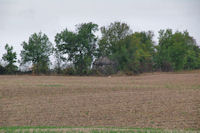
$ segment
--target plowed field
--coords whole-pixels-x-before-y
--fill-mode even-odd
[[[129,127],[146,128],[183,129],[189,128],[200,129],[200,72],[195,73],[160,73],[146,74],[138,76],[102,77],[79,77],[57,76],[0,76],[0,127],[11,126],[71,126],[78,127],[82,126],[97,127]]]

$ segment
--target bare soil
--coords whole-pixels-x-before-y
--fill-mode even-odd
[[[148,128],[181,129],[193,128],[196,129],[200,129],[200,72],[192,73],[159,73],[145,74],[138,76],[102,77],[78,77],[56,76],[0,76],[0,127],[11,126],[67,126],[78,127],[82,126],[97,127],[127,127]]]

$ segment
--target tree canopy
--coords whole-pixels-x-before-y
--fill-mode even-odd
[[[150,32],[135,32],[135,33],[130,35],[123,39],[118,42],[113,49],[113,55],[110,57],[113,59],[116,61],[117,61],[118,66],[118,70],[133,73],[138,73],[146,71],[152,71],[149,69],[152,69],[152,65],[153,55],[155,51],[154,50],[154,43],[152,39],[153,39],[153,33],[149,31]],[[151,68],[147,68],[150,67],[151,67]]]
[[[32,68],[34,72],[34,73],[38,73],[42,72],[44,73],[48,71],[48,66],[50,62],[49,57],[50,56],[52,52],[52,48],[53,48],[51,43],[48,38],[47,35],[43,34],[42,33],[42,32],[32,34],[29,38],[28,42],[24,42],[22,43],[23,51],[22,49],[20,56],[21,54],[21,63],[23,64],[28,63],[32,63],[33,67]]]
[[[200,58],[199,54],[200,54],[199,50],[200,50],[196,43],[196,41],[191,37],[187,31],[182,32],[176,31],[174,34],[171,29],[166,29],[168,30],[160,30],[159,33],[159,43],[157,47],[157,55],[155,58],[157,66],[158,67],[162,70],[164,71],[177,70],[190,69],[194,69],[199,67],[199,58]]]
[[[7,71],[7,73],[12,73],[16,71],[17,70],[17,66],[13,64],[16,63],[17,58],[16,53],[17,52],[13,52],[13,46],[9,46],[7,43],[5,46],[6,53],[2,55],[4,56],[2,58],[7,64],[5,68],[5,71]]]
[[[58,33],[55,37],[56,46],[59,51],[64,54],[67,54],[68,56],[67,60],[73,63],[75,69],[78,74],[88,74],[91,67],[91,63],[93,62],[94,54],[95,56],[97,38],[94,33],[98,30],[98,25],[90,22],[91,23],[85,23],[78,25],[76,31],[78,32],[73,32],[66,29],[60,33]]]
[[[113,22],[115,23],[111,23],[110,25],[106,27],[104,26],[100,28],[102,36],[100,40],[99,39],[98,47],[99,45],[98,51],[98,55],[101,56],[110,56],[112,54],[112,50],[113,50],[117,42],[125,38],[132,33],[132,31],[129,26],[125,23],[119,22]]]

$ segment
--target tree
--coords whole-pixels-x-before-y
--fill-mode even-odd
[[[113,49],[113,55],[110,57],[117,62],[118,66],[118,70],[130,73],[138,73],[146,71],[152,71],[153,57],[155,51],[154,50],[154,43],[152,39],[153,39],[153,33],[149,31],[150,32],[135,32],[134,34],[130,35],[123,39],[118,42]]]
[[[92,64],[95,53],[96,49],[96,44],[97,38],[94,33],[98,30],[98,25],[90,22],[91,23],[85,23],[78,25],[76,30],[77,32],[68,31],[68,29],[66,29],[60,33],[58,33],[55,37],[56,46],[59,51],[63,54],[67,54],[68,57],[67,60],[68,61],[73,63],[76,71],[79,74],[88,74],[91,67],[91,62]]]
[[[171,29],[166,29],[168,30],[160,30],[159,35],[159,44],[157,47],[157,54],[155,58],[155,61],[158,68],[161,68],[162,71],[178,70],[189,69],[193,69],[198,67],[199,65],[199,52],[198,47],[196,44],[195,40],[191,37],[187,31],[182,32],[176,31],[174,34]]]
[[[45,73],[48,71],[49,64],[50,62],[49,57],[51,54],[53,49],[52,45],[47,36],[48,35],[43,34],[40,32],[37,34],[35,33],[30,36],[28,42],[23,42],[22,44],[23,50],[22,50],[20,55],[21,55],[22,64],[28,63],[32,63],[33,68],[32,66],[33,73],[34,73],[38,74],[42,72]]]
[[[16,58],[17,60],[16,53],[17,52],[13,52],[13,47],[8,45],[7,43],[5,46],[6,53],[4,54],[3,55],[2,59],[8,63],[5,68],[7,72],[8,73],[12,73],[16,71],[17,70],[17,66],[13,64],[16,63]]]
[[[190,70],[195,69],[199,69],[200,67],[200,48],[197,44],[193,37],[189,36],[189,33],[185,33],[188,34],[187,37],[187,42],[189,46],[187,48],[186,57],[184,67],[184,69],[188,69]]]
[[[132,32],[129,26],[125,23],[117,22],[113,22],[115,23],[112,23],[108,26],[106,27],[104,26],[100,28],[102,34],[102,38],[99,41],[98,46],[99,46],[98,50],[98,54],[99,58],[101,56],[108,56],[112,55],[113,46],[114,48],[116,44],[116,43],[121,40],[125,38],[126,38],[126,36],[130,35]]]
[[[170,29],[166,29],[168,30],[160,30],[159,33],[159,43],[157,47],[156,45],[156,56],[154,58],[155,64],[156,62],[155,67],[157,69],[161,69],[163,71],[168,71],[172,70],[172,64],[170,62],[169,50],[168,49],[172,44],[172,39],[171,39],[173,35],[172,30]]]

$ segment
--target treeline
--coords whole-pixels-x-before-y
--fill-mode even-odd
[[[162,30],[159,31],[158,45],[153,41],[154,33],[150,31],[144,32],[133,32],[126,23],[118,22],[111,23],[110,25],[101,27],[99,28],[97,24],[91,23],[84,23],[77,25],[75,31],[70,31],[66,29],[55,35],[55,45],[52,44],[47,36],[41,32],[32,34],[29,38],[28,42],[24,42],[21,44],[23,48],[20,54],[21,58],[19,62],[20,64],[20,68],[26,68],[23,66],[29,66],[25,71],[35,74],[49,74],[53,73],[55,74],[78,75],[106,75],[119,73],[130,74],[136,74],[144,72],[161,71],[173,71],[199,69],[200,67],[200,48],[193,37],[191,37],[187,31],[182,32],[178,31],[174,32],[170,29]],[[15,64],[17,60],[16,52],[13,51],[13,47],[6,44],[5,48],[6,52],[2,58],[6,64],[0,66],[0,74],[6,74],[21,73],[25,70],[19,69]],[[54,55],[56,63],[53,69],[50,69],[50,63],[51,65],[50,56]],[[97,38],[96,32],[100,29],[101,33],[101,37]]]

